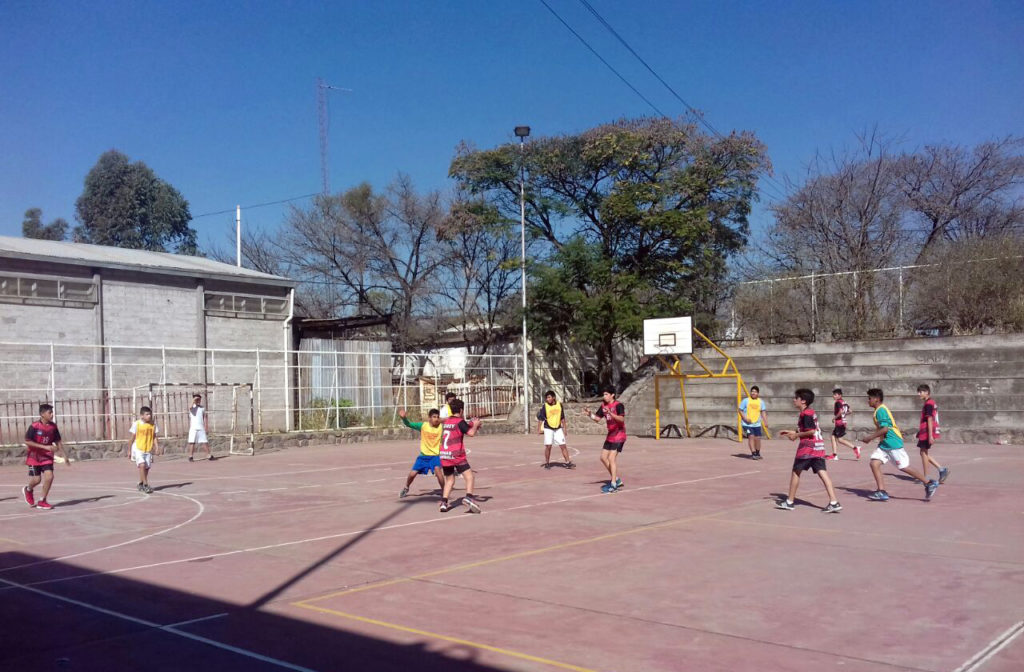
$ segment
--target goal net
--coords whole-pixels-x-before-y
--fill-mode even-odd
[[[159,438],[179,438],[183,441],[187,440],[193,394],[201,394],[206,414],[211,450],[225,438],[231,455],[254,455],[254,404],[253,383],[151,383],[144,387],[136,388],[135,410],[146,404],[152,409],[155,423],[159,426]]]

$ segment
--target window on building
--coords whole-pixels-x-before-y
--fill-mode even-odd
[[[91,280],[66,278],[27,274],[0,273],[0,303],[18,303],[28,305],[43,305],[85,308],[92,308],[97,302],[96,287]]]
[[[288,311],[288,298],[266,296],[215,292],[205,292],[205,309],[208,314],[227,317],[233,317],[255,319],[280,319],[286,316]]]

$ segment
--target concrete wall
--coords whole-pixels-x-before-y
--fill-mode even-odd
[[[231,314],[206,314],[203,292],[212,291],[286,298],[289,288],[243,282],[182,277],[148,272],[98,270],[99,301],[94,305],[49,300],[50,305],[33,305],[30,299],[19,302],[0,302],[0,443],[9,442],[42,400],[57,399],[57,415],[68,429],[81,425],[70,439],[121,439],[146,385],[161,382],[257,382],[255,353],[238,353],[204,354],[203,348],[275,350],[263,362],[263,402],[278,411],[263,416],[265,430],[280,429],[285,426],[286,384],[284,354],[284,315],[238,317]],[[4,271],[94,281],[92,269],[48,264],[45,268],[29,260],[12,260]],[[115,402],[112,410],[106,399],[111,388]],[[51,381],[51,342],[53,369]]]
[[[906,436],[916,434],[921,404],[915,389],[921,383],[929,384],[939,406],[944,441],[978,443],[1024,443],[1024,335],[1007,335],[767,346],[729,348],[747,385],[758,385],[767,404],[770,427],[778,429],[792,426],[796,415],[791,403],[793,390],[807,386],[817,394],[816,406],[823,432],[831,432],[831,389],[841,387],[854,412],[850,421],[856,435],[873,427],[865,393],[870,386],[883,388],[886,402]],[[691,426],[699,429],[719,424],[735,427],[735,382],[693,381],[687,383],[687,402]],[[652,434],[654,418],[653,382],[648,377],[628,389],[631,433]],[[677,381],[662,381],[661,423],[683,425],[682,404]],[[698,352],[711,368],[721,370],[724,360],[716,355]],[[692,361],[683,370],[698,372]]]

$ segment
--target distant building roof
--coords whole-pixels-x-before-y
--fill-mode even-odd
[[[244,268],[201,257],[78,243],[0,236],[0,259],[6,258],[49,261],[55,263],[193,277],[203,277],[293,287],[296,283],[289,279]]]

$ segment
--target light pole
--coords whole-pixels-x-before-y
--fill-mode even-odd
[[[523,366],[523,398],[524,426],[526,433],[530,434],[529,403],[529,394],[530,384],[527,351],[527,326],[526,309],[527,305],[526,294],[527,289],[526,272],[525,217],[525,139],[530,133],[530,126],[517,126],[514,130],[515,135],[520,139],[520,195],[521,217],[521,283],[522,305],[522,344]]]

